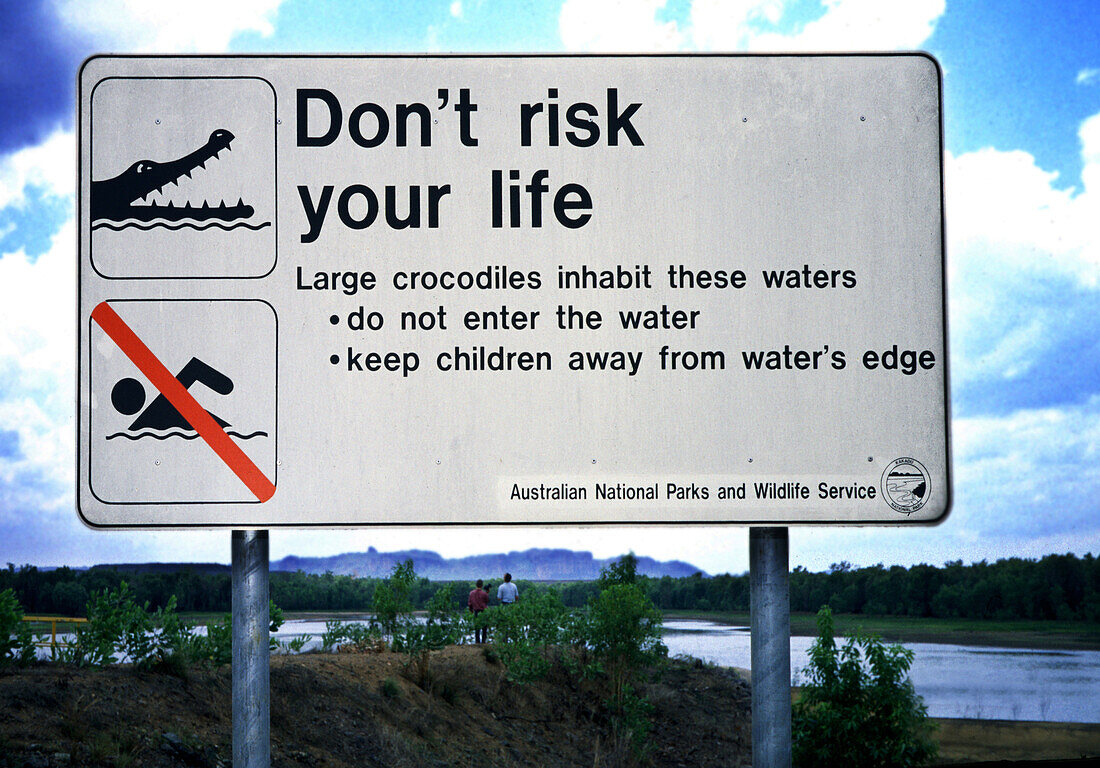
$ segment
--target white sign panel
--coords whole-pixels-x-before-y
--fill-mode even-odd
[[[101,527],[657,523],[936,523],[950,506],[942,187],[941,78],[936,62],[923,54],[895,55],[687,56],[94,57],[80,73],[78,505],[85,522]]]

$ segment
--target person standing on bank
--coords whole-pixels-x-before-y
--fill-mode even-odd
[[[489,599],[489,593],[483,589],[483,581],[478,579],[475,586],[475,589],[470,592],[468,598],[468,608],[473,613],[475,632],[475,643],[483,643],[487,642],[487,629],[484,624],[478,619],[479,615],[485,611],[488,605]]]
[[[504,582],[498,587],[497,596],[503,606],[512,605],[518,598],[518,589],[512,581],[512,577],[510,573],[504,573]]]

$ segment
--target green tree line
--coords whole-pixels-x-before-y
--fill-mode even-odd
[[[792,611],[814,613],[827,604],[834,613],[888,616],[1011,620],[1015,619],[1100,621],[1100,560],[1089,553],[1083,557],[1068,554],[1046,556],[1038,560],[1009,558],[990,563],[983,561],[966,565],[957,560],[940,567],[923,564],[910,567],[877,565],[860,569],[844,562],[834,564],[825,572],[810,572],[799,566],[790,573],[790,602]],[[749,586],[748,575],[649,579],[648,590],[654,602],[660,609],[711,610],[736,612],[749,610]]]
[[[1011,558],[965,565],[959,560],[939,567],[928,565],[856,568],[847,563],[836,563],[827,572],[810,572],[798,566],[790,575],[791,611],[814,613],[825,604],[835,613],[892,616],[986,619],[1047,619],[1100,621],[1100,560],[1089,553],[1083,557],[1067,554],[1036,559]],[[0,572],[0,591],[11,588],[27,614],[83,616],[91,595],[128,583],[136,601],[155,609],[166,606],[173,595],[180,612],[224,612],[230,610],[231,595],[230,572],[185,567],[171,572],[132,572],[99,567],[87,570],[63,568],[48,570],[10,564]],[[271,573],[271,598],[286,611],[370,611],[380,579],[284,572]],[[636,578],[639,585],[658,609],[739,612],[749,610],[748,574],[709,576],[697,575],[689,577]],[[419,577],[409,587],[409,599],[415,610],[425,610],[438,591],[451,585],[452,599],[462,608],[471,584],[438,582]],[[565,607],[583,607],[599,593],[598,582],[569,582],[553,585]],[[542,594],[550,585],[517,580],[521,595]]]

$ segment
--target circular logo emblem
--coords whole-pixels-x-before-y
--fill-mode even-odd
[[[907,457],[894,459],[882,473],[881,484],[884,498],[893,509],[904,514],[909,514],[922,508],[928,499],[930,491],[930,479],[926,468],[917,460]]]

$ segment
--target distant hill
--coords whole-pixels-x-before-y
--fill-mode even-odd
[[[506,553],[475,555],[459,558],[445,558],[435,552],[420,550],[381,552],[372,547],[366,552],[348,553],[327,557],[301,557],[292,555],[270,563],[271,571],[301,571],[311,574],[322,574],[329,571],[335,574],[365,577],[383,577],[389,574],[396,563],[412,558],[417,575],[436,581],[484,579],[498,581],[504,572],[511,572],[515,579],[542,581],[594,580],[599,577],[600,570],[619,558],[597,559],[591,553],[560,549],[531,549]],[[653,577],[685,577],[700,572],[699,568],[682,561],[658,561],[648,557],[637,557],[638,574]]]

